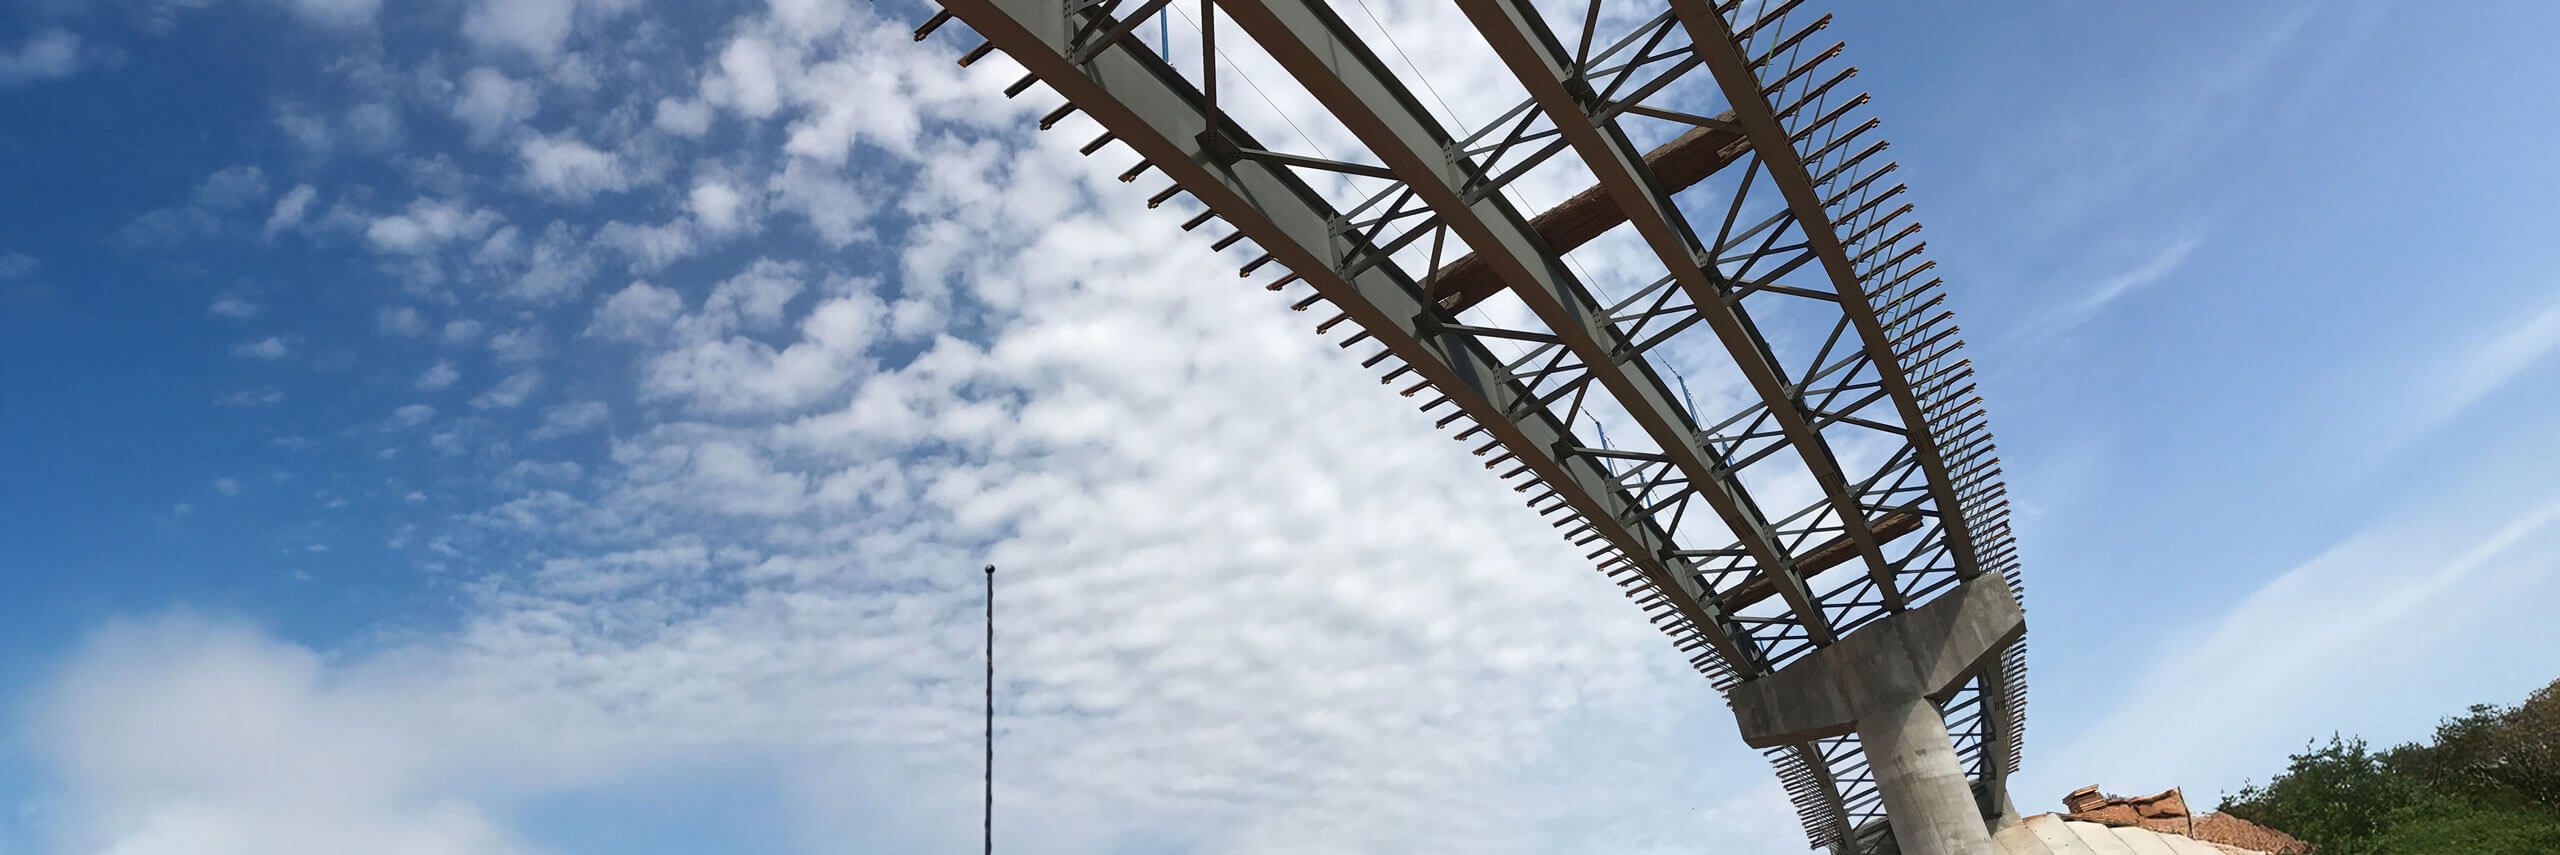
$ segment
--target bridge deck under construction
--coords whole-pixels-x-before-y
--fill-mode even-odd
[[[998,50],[1025,72],[1005,93],[1059,102],[1040,127],[1100,128],[1082,151],[1128,167],[1119,177],[1167,184],[1149,203],[1187,212],[1180,225],[1236,257],[1241,274],[1279,292],[1485,463],[1605,572],[1720,690],[1769,677],[1866,628],[1924,605],[1979,577],[2020,593],[1998,462],[1945,294],[1852,67],[1802,2],[1592,2],[1558,6],[1561,30],[1527,0],[1455,0],[1456,10],[1511,86],[1472,113],[1451,109],[1381,23],[1382,47],[1321,0],[1243,0],[1176,6],[1163,0],[940,0],[946,9],[917,32],[921,41],[955,18],[983,39],[959,59],[973,65]],[[1884,801],[1856,734],[1840,731],[1767,747],[1816,846],[1864,852],[1886,825]],[[2023,644],[2012,640],[1933,698],[1968,777],[1990,793],[2016,765],[2023,722]],[[1315,105],[1337,144],[1318,151],[1306,131],[1280,137],[1281,101]],[[1528,183],[1569,190],[1542,211],[1523,205]],[[1190,25],[1180,45],[1158,31],[1170,10]]]

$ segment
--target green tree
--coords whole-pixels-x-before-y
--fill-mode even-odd
[[[2322,855],[2549,855],[2560,852],[2560,680],[2555,680],[2514,708],[2474,705],[2465,715],[2443,719],[2428,744],[2408,744],[2375,753],[2363,739],[2333,735],[2326,745],[2313,743],[2289,758],[2288,768],[2262,786],[2253,783],[2224,798],[2221,810],[2286,832],[2315,845]]]
[[[2516,808],[2451,804],[2438,811],[2406,817],[2374,837],[2361,842],[2350,851],[2386,855],[2549,855],[2560,852],[2560,822],[2541,812]]]
[[[2314,744],[2290,757],[2288,768],[2263,786],[2251,784],[2224,799],[2220,809],[2245,819],[2282,830],[2319,847],[2323,853],[2359,853],[2361,843],[2385,830],[2394,811],[2434,797],[2421,780],[2396,772],[2383,755],[2371,752],[2363,739],[2333,735],[2325,746]]]
[[[2418,772],[2449,788],[2469,794],[2518,797],[2545,810],[2560,811],[2560,679],[2534,692],[2522,705],[2504,709],[2489,705],[2474,705],[2466,715],[2441,722]]]

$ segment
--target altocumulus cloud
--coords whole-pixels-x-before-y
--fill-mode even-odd
[[[380,265],[378,329],[417,361],[386,368],[403,395],[451,392],[466,373],[487,384],[455,404],[404,403],[367,440],[430,449],[492,485],[487,499],[393,546],[453,582],[465,611],[451,630],[378,650],[314,651],[235,623],[178,613],[104,627],[43,699],[40,726],[74,809],[63,820],[76,851],[531,851],[512,809],[549,793],[612,790],[640,770],[746,757],[787,783],[811,847],[951,848],[973,836],[978,563],[1004,565],[1003,828],[1015,848],[1074,853],[1153,845],[1199,852],[1685,850],[1704,838],[1772,852],[1802,843],[1760,760],[1733,740],[1721,702],[1620,596],[1468,456],[1260,290],[1209,291],[1234,269],[1101,169],[1027,126],[1043,105],[1001,98],[1002,60],[961,70],[866,4],[782,0],[709,33],[673,36],[630,3],[469,3],[455,33],[510,68],[380,68],[391,79],[455,78],[407,88],[409,122],[450,121],[451,155],[488,168],[367,193],[305,221],[339,187],[294,174],[295,228]],[[240,203],[244,239],[278,214]],[[612,269],[648,278],[590,285]]]

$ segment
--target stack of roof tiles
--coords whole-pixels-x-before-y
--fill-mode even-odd
[[[2067,813],[2038,815],[2000,833],[1997,840],[2005,855],[2272,855],[2307,855],[2313,847],[2289,835],[2225,813],[2192,814],[2178,788],[2147,797],[2119,797],[2102,794],[2093,786],[2077,790],[2064,798]]]

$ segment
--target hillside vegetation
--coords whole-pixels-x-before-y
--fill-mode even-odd
[[[2475,705],[2464,715],[2443,720],[2430,740],[2374,752],[2362,738],[2336,736],[2291,757],[2288,768],[2262,785],[2252,784],[2224,797],[2220,810],[2287,832],[2319,847],[2319,855],[2553,855],[2560,852],[2560,679],[2515,706]]]

